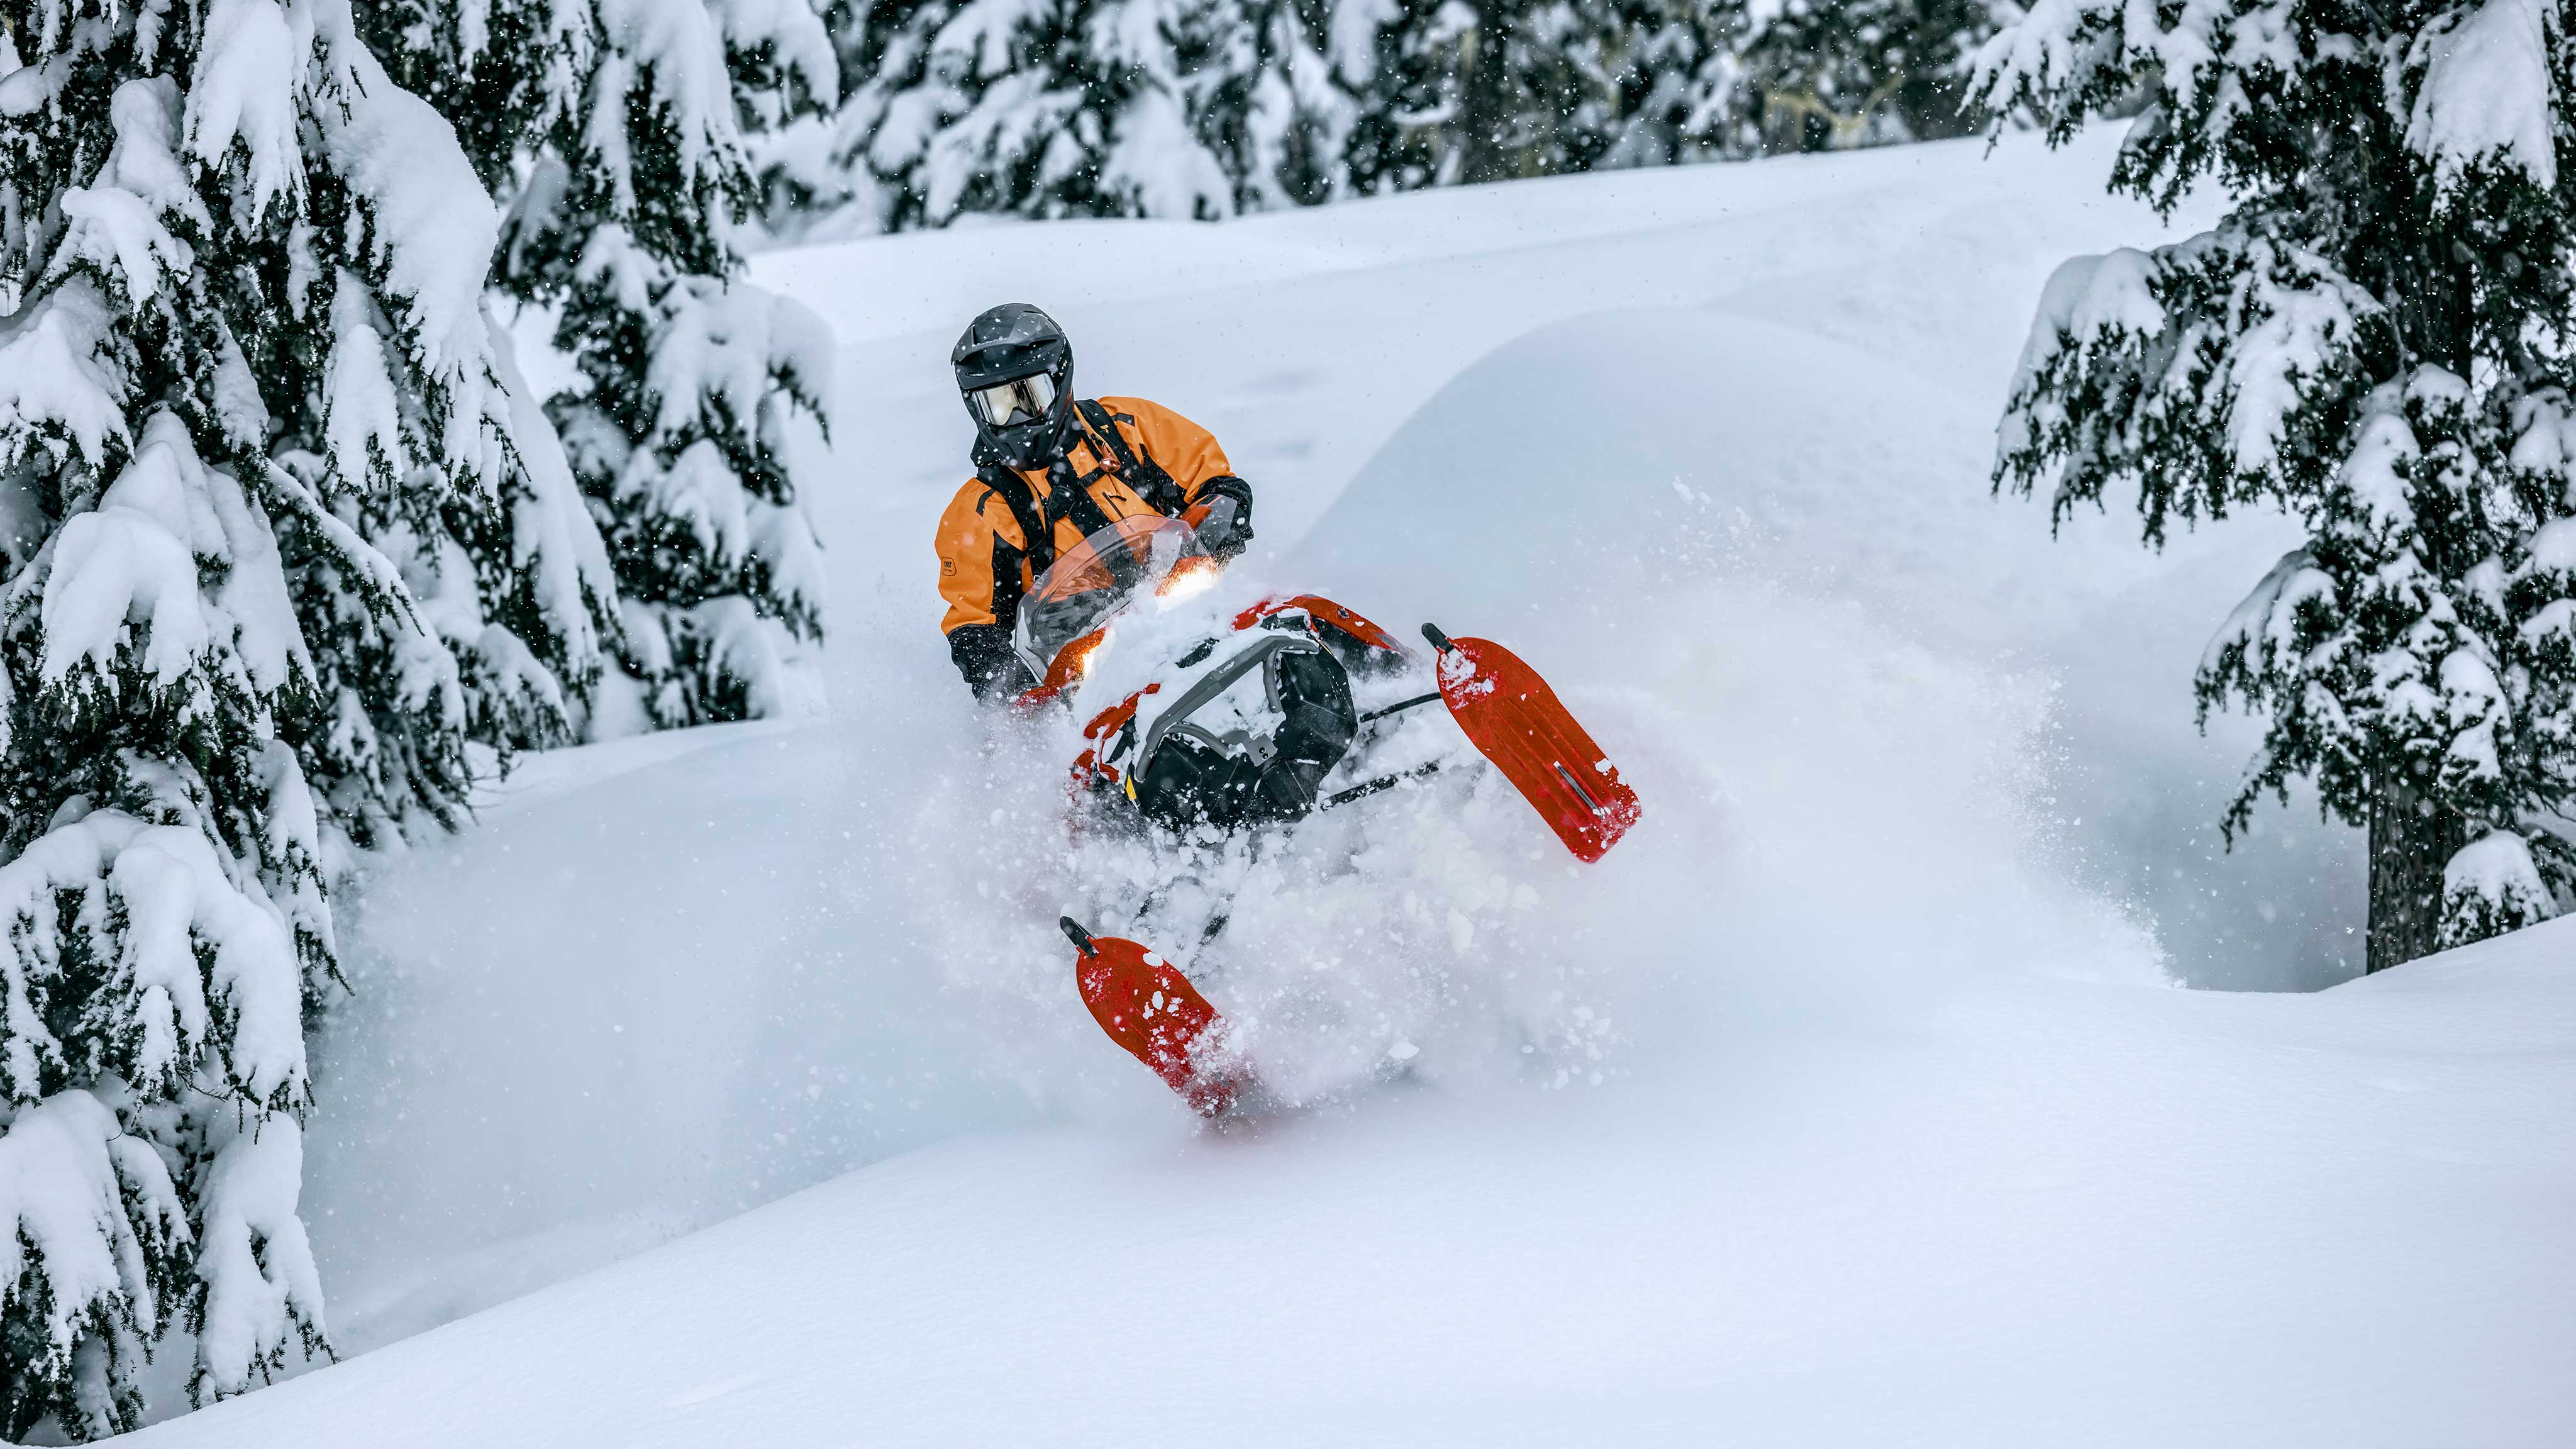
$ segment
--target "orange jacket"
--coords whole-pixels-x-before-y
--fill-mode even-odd
[[[1046,508],[1054,483],[1051,472],[1083,488],[1109,523],[1133,516],[1166,513],[1198,522],[1218,493],[1238,498],[1248,525],[1250,488],[1232,474],[1227,457],[1211,433],[1179,414],[1143,398],[1105,397],[1096,401],[1146,472],[1157,465],[1174,487],[1166,492],[1147,479],[1126,477],[1115,447],[1093,436],[1087,409],[1076,407],[1079,426],[1068,456],[1053,469],[1019,471],[1039,509],[1062,516],[1063,508]],[[979,474],[960,488],[939,523],[934,545],[940,562],[938,589],[947,606],[942,624],[961,672],[981,693],[1008,661],[1008,637],[1020,598],[1035,582],[1026,535],[1009,504]],[[1052,527],[1056,552],[1079,545],[1085,530],[1071,517],[1057,516]],[[1151,497],[1158,492],[1169,508],[1158,508]]]

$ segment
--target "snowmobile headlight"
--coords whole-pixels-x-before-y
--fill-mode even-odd
[[[1203,592],[1216,582],[1219,568],[1215,560],[1202,556],[1181,558],[1156,589],[1157,598],[1169,601],[1183,600]]]

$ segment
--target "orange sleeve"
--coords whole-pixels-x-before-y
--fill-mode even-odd
[[[1197,504],[1201,487],[1210,479],[1232,475],[1231,465],[1219,443],[1209,431],[1184,416],[1151,401],[1138,398],[1102,398],[1101,402],[1112,414],[1123,413],[1135,418],[1136,443],[1180,485],[1187,503]]]
[[[938,591],[948,607],[941,625],[943,634],[964,626],[998,623],[993,607],[996,586],[994,544],[997,537],[1017,550],[1025,541],[1007,506],[978,480],[971,480],[957,493],[940,520],[934,542],[939,561]]]

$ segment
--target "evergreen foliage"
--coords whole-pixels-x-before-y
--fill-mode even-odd
[[[826,107],[838,95],[837,61],[818,17],[799,0],[519,0],[478,8],[431,0],[376,0],[365,13],[368,32],[458,125],[488,186],[510,199],[493,284],[512,299],[556,309],[555,341],[585,379],[545,404],[613,566],[620,616],[610,630],[619,664],[586,721],[590,735],[815,710],[821,701],[813,647],[824,622],[819,550],[799,499],[814,484],[830,370],[829,336],[807,310],[741,282],[735,223],[760,197],[746,140]]]
[[[1656,164],[1720,153],[1728,147],[1726,124],[1738,72],[1730,41],[1743,22],[1739,8],[1682,0],[1630,0],[1600,5],[1554,0],[1400,0],[1377,36],[1376,63],[1365,79],[1354,76],[1359,117],[1348,161],[1353,187],[1368,192],[1570,173],[1605,165]]]
[[[499,220],[446,123],[381,69],[340,0],[219,0],[189,8],[95,0],[11,0],[0,58],[0,584],[0,920],[0,1433],[100,1436],[138,1423],[137,1360],[174,1323],[193,1333],[195,1398],[238,1394],[324,1342],[321,1294],[298,1215],[307,1020],[337,977],[327,889],[360,849],[457,816],[469,785],[468,738],[504,749],[560,738],[597,654],[572,491],[542,466],[552,439],[479,300]]]
[[[1965,133],[1974,122],[1958,113],[1966,55],[1992,27],[1981,0],[1843,0],[1774,12],[1729,0],[1074,0],[837,0],[829,15],[851,91],[829,136],[811,127],[770,152],[765,177],[772,230],[793,233],[838,207],[886,229],[942,225],[964,213],[1204,217],[1432,186]]]
[[[1765,23],[1753,28],[1742,54],[1741,125],[1751,134],[1747,141],[1769,151],[1808,151],[1965,136],[1980,128],[1982,116],[1968,99],[1969,66],[1979,46],[1995,29],[1988,0],[1793,0]]]
[[[1977,83],[1988,102],[2038,110],[2055,139],[2142,89],[2151,99],[2114,167],[2113,186],[2169,208],[2194,181],[2214,177],[2236,204],[2215,230],[2165,248],[2071,261],[2050,284],[2001,430],[1997,485],[2052,493],[2055,516],[2108,496],[2137,499],[2151,544],[2172,524],[2273,506],[2306,523],[2311,537],[2264,578],[2212,641],[2197,678],[2202,709],[2239,705],[2268,714],[2267,736],[2225,818],[2232,838],[2261,798],[2313,780],[2327,813],[2372,831],[2371,969],[2547,917],[2576,860],[2540,823],[2563,807],[2576,776],[2576,411],[2571,403],[2570,208],[2561,180],[2569,131],[2559,106],[2576,59],[2554,6],[2534,0],[2438,0],[2385,9],[2303,0],[2146,10],[2094,0],[2043,0],[1980,55]]]
[[[1313,188],[1317,164],[1290,159],[1329,118],[1309,114],[1305,103],[1324,96],[1323,64],[1289,8],[1239,0],[1111,0],[1107,3],[1028,4],[1020,0],[926,0],[843,12],[844,65],[860,79],[843,112],[836,162],[857,177],[856,193],[882,197],[877,220],[890,228],[941,224],[966,211],[1032,216],[1127,215],[1212,218],[1288,198],[1289,187]]]

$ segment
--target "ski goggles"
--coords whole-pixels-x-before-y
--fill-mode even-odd
[[[1041,372],[990,386],[969,390],[965,396],[988,427],[999,428],[1044,418],[1056,399],[1057,391],[1051,375]]]

